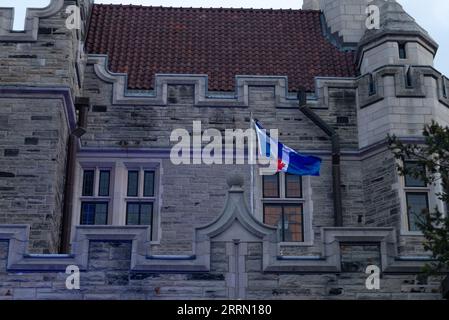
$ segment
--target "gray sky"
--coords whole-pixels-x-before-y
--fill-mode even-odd
[[[407,12],[416,19],[419,24],[426,29],[439,44],[440,48],[435,61],[435,67],[449,77],[449,0],[398,0],[404,7]],[[149,5],[157,6],[161,5],[178,7],[182,6],[197,7],[222,7],[271,8],[286,8],[299,9],[302,5],[302,0],[278,0],[276,1],[268,0],[171,0],[95,0],[96,3],[103,3]],[[25,6],[30,7],[43,7],[47,5],[50,0],[20,0],[20,4],[10,0],[0,0],[0,7],[7,7],[16,6],[16,16],[19,18],[15,22],[15,29],[23,29],[23,24],[25,13]]]

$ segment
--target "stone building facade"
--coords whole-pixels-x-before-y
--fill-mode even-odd
[[[201,9],[95,5],[89,0],[52,0],[46,8],[28,10],[24,32],[11,31],[13,10],[0,7],[0,299],[220,299],[441,299],[440,278],[423,276],[420,269],[432,259],[422,246],[423,237],[415,228],[412,210],[424,205],[447,209],[434,195],[439,186],[428,186],[400,177],[386,142],[387,134],[394,134],[405,141],[420,142],[423,125],[433,120],[449,124],[449,80],[432,66],[439,45],[394,1],[336,0],[304,1],[304,10]],[[266,128],[279,128],[279,140],[294,149],[323,158],[320,177],[294,177],[279,173],[277,180],[264,180],[243,149],[242,164],[174,164],[169,155],[174,144],[170,137],[175,129],[185,129],[194,136],[193,121],[201,121],[202,130],[248,129],[252,118],[258,118]],[[81,270],[79,291],[66,289],[66,267],[74,264]],[[381,270],[380,289],[366,288],[366,268],[372,264]],[[379,28],[367,28],[367,4],[379,8]],[[73,6],[80,8],[80,25],[70,28]],[[296,93],[306,92],[306,104],[302,104]]]

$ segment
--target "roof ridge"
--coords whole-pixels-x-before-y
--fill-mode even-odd
[[[111,7],[120,7],[141,8],[148,9],[152,8],[154,9],[177,10],[181,9],[186,10],[191,10],[206,11],[210,10],[215,11],[248,11],[273,12],[277,13],[282,12],[310,13],[316,14],[321,12],[320,10],[306,9],[307,10],[302,9],[282,8],[275,9],[271,8],[251,8],[243,7],[239,8],[229,7],[194,7],[172,6],[154,6],[150,5],[122,4],[115,4],[95,3],[94,6]]]

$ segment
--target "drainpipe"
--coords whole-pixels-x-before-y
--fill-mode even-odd
[[[76,156],[79,139],[82,136],[86,133],[87,123],[87,116],[90,103],[89,98],[81,97],[77,97],[75,100],[75,107],[78,112],[78,121],[77,126],[71,133],[69,137],[68,146],[65,189],[64,196],[64,201],[62,223],[62,228],[60,248],[59,249],[60,253],[69,253],[73,203],[74,181],[76,170]]]
[[[307,106],[306,97],[306,92],[303,88],[298,92],[299,106],[300,111],[316,125],[330,138],[332,146],[332,167],[333,189],[334,217],[334,223],[336,227],[343,227],[343,222],[342,197],[341,190],[341,174],[340,161],[341,155],[339,137],[335,130]]]

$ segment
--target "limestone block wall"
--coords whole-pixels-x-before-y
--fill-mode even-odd
[[[248,88],[248,106],[235,107],[195,106],[196,93],[193,85],[167,85],[167,105],[151,105],[128,103],[113,103],[114,90],[112,85],[99,80],[92,65],[88,65],[84,89],[90,96],[92,103],[92,109],[89,115],[88,131],[81,141],[82,149],[79,157],[91,152],[101,152],[102,147],[122,153],[138,154],[133,152],[158,149],[169,150],[174,144],[169,141],[171,131],[180,128],[192,132],[192,121],[201,121],[203,130],[210,128],[216,128],[224,134],[225,129],[247,129],[250,125],[250,116],[259,119],[266,128],[277,128],[280,132],[280,140],[287,145],[302,152],[309,152],[323,157],[322,176],[310,178],[313,207],[313,244],[308,247],[300,246],[282,248],[284,255],[293,255],[303,253],[316,254],[321,250],[320,237],[320,228],[324,226],[333,226],[334,220],[333,208],[331,163],[329,138],[299,111],[297,100],[291,100],[287,106],[278,104],[278,97],[274,87],[257,86],[257,82]],[[155,252],[169,254],[176,253],[189,254],[191,250],[191,238],[195,227],[204,222],[211,222],[218,213],[217,206],[225,200],[224,177],[231,171],[240,173],[245,177],[246,198],[249,203],[250,166],[246,165],[227,166],[221,165],[173,165],[166,154],[161,160],[161,181],[162,191],[160,195],[161,243],[153,246]],[[315,110],[320,116],[333,126],[340,136],[342,149],[347,152],[342,161],[342,184],[344,208],[344,221],[346,226],[359,226],[364,224],[363,193],[360,180],[361,172],[360,162],[353,157],[351,152],[357,150],[357,134],[355,101],[357,90],[331,87],[328,91],[327,105],[314,104]],[[261,218],[260,212],[256,215]]]
[[[69,126],[66,116],[66,106],[60,95],[23,95],[15,97],[5,92],[0,92],[0,224],[31,224],[30,249],[32,253],[54,253],[58,250],[65,178],[66,148]]]
[[[354,44],[358,43],[364,34],[366,29],[365,22],[367,18],[366,10],[369,2],[368,0],[319,0],[319,7],[323,12],[326,19],[326,22],[332,33],[338,34],[342,39],[344,43]]]
[[[434,54],[431,50],[426,48],[421,42],[416,40],[405,43],[406,58],[402,60],[399,56],[399,41],[386,41],[375,44],[371,44],[369,49],[366,49],[363,53],[360,66],[360,73],[364,74],[372,72],[386,65],[410,65],[433,66]]]
[[[181,273],[151,272],[133,270],[131,260],[132,243],[128,241],[117,241],[99,240],[90,242],[87,253],[89,263],[80,273],[80,290],[68,290],[65,284],[68,276],[65,272],[65,265],[52,271],[50,267],[42,271],[30,265],[26,273],[8,268],[8,242],[0,239],[0,300],[19,300],[23,299],[54,300],[62,299],[69,300],[135,299],[140,300],[181,299],[229,299],[234,297],[235,289],[233,279],[229,275],[234,265],[232,256],[227,248],[234,244],[226,242],[212,242],[210,271],[204,272],[185,272]],[[368,290],[365,285],[367,275],[364,272],[366,265],[379,262],[379,251],[377,245],[365,246],[344,244],[341,249],[342,272],[332,273],[262,272],[262,244],[257,243],[247,243],[247,247],[243,252],[241,268],[243,275],[241,298],[256,299],[414,299],[441,299],[439,277],[424,277],[413,274],[382,274],[379,290]],[[54,255],[48,263],[56,262]]]

